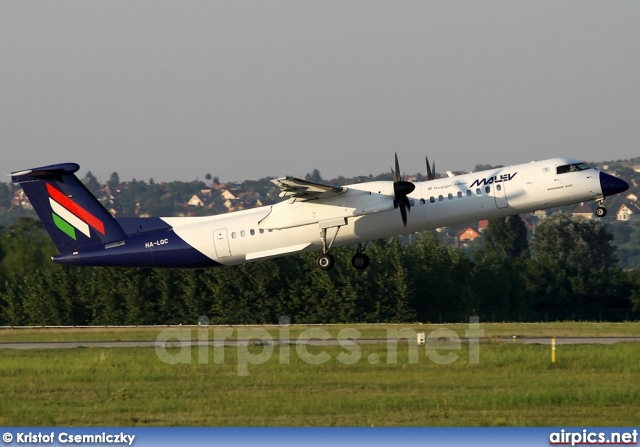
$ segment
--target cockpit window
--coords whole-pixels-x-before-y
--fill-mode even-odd
[[[591,167],[583,163],[575,163],[573,164],[563,165],[557,167],[557,174],[561,174],[569,172],[576,172],[585,170],[592,169]]]

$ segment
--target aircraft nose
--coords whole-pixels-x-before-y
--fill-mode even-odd
[[[600,181],[602,193],[605,197],[617,194],[626,191],[629,187],[628,183],[618,178],[604,172],[600,172]]]

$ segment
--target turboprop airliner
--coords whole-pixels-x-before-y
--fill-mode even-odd
[[[588,201],[597,201],[596,215],[602,217],[607,213],[603,203],[606,197],[625,191],[629,186],[625,181],[591,167],[575,159],[557,158],[443,178],[435,178],[435,169],[427,163],[427,182],[408,182],[401,176],[396,154],[393,181],[377,181],[341,186],[316,183],[293,177],[284,177],[271,180],[280,190],[283,201],[274,205],[207,217],[114,218],[87,189],[74,173],[80,168],[76,163],[55,164],[11,173],[12,181],[21,185],[59,251],[52,259],[56,263],[70,265],[128,267],[202,268],[236,265],[309,251],[318,251],[317,266],[325,270],[331,269],[335,262],[330,252],[332,247],[347,244],[358,244],[350,263],[357,269],[366,269],[370,261],[364,251],[367,241],[481,220],[497,218]]]

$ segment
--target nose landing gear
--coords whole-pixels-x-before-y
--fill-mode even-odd
[[[596,200],[596,202],[598,206],[595,212],[596,216],[600,218],[606,216],[607,212],[606,208],[604,206],[604,198],[601,198]]]

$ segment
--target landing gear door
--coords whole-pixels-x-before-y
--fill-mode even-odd
[[[214,243],[216,254],[218,258],[225,258],[231,256],[230,248],[226,229],[218,229],[214,231]]]

